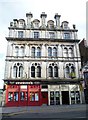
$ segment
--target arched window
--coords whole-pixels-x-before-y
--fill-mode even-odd
[[[16,63],[13,67],[13,77],[16,78],[22,78],[23,76],[23,67],[21,63]]]
[[[23,67],[21,66],[19,66],[19,72],[18,77],[21,77],[22,79],[23,75]]]
[[[54,66],[54,77],[58,77],[58,67],[56,66]]]
[[[37,66],[37,77],[41,77],[41,67],[39,66]]]
[[[31,68],[31,77],[35,77],[35,67],[33,65]]]
[[[49,77],[53,77],[53,70],[52,66],[49,66],[48,71]]]
[[[35,47],[32,47],[31,51],[31,55],[34,59],[35,57]]]
[[[50,46],[48,49],[48,57],[52,57],[52,48]]]
[[[13,69],[13,77],[16,78],[17,78],[17,73],[18,69],[17,66],[14,66]]]
[[[24,56],[24,47],[22,45],[19,50],[19,56]]]
[[[40,58],[41,56],[41,50],[39,46],[37,49],[37,58]]]
[[[66,66],[65,71],[65,77],[68,78],[69,78],[70,72],[69,66]]]
[[[17,45],[15,48],[15,56],[19,56],[19,47]]]
[[[73,57],[73,49],[71,48],[69,48],[69,57]]]
[[[64,48],[64,57],[68,57],[68,49],[66,48]]]
[[[53,57],[57,57],[57,48],[54,47],[53,50]]]
[[[75,68],[72,64],[71,69],[71,73],[70,77],[73,78],[74,78],[76,77],[75,72]]]

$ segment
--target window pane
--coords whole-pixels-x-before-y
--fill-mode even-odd
[[[14,92],[14,101],[18,101],[18,92]]]
[[[30,101],[35,101],[35,94],[31,92],[30,93]]]
[[[58,77],[58,67],[56,65],[54,68],[54,77]]]
[[[13,94],[14,93],[10,92],[8,94],[8,101],[13,101]]]
[[[34,38],[39,38],[39,32],[34,32]]]
[[[35,101],[39,101],[39,97],[38,93],[35,93]]]
[[[38,46],[37,51],[37,58],[40,58],[41,56],[41,50]]]
[[[35,67],[33,65],[31,68],[31,77],[35,77]]]
[[[53,77],[53,70],[52,66],[49,66],[48,70],[49,76],[49,77]]]
[[[41,77],[41,67],[39,66],[37,66],[37,77]]]
[[[17,77],[23,77],[23,67],[21,65],[19,68],[19,76]]]
[[[23,38],[23,31],[18,31],[18,38]]]
[[[15,56],[19,56],[19,49],[16,45],[15,50]]]
[[[64,39],[70,39],[70,34],[68,33],[64,33]]]
[[[32,47],[31,52],[32,57],[35,57],[35,47]]]
[[[19,56],[24,56],[24,47],[21,47],[19,50]]]
[[[16,78],[17,78],[17,73],[18,69],[17,66],[14,66],[13,69],[13,77]]]
[[[55,48],[53,48],[53,57],[57,57],[57,49]]]
[[[51,57],[52,55],[52,48],[50,46],[48,49],[48,57]]]
[[[24,92],[20,92],[20,100],[23,100],[21,101],[25,100],[25,96]]]
[[[68,78],[69,78],[70,71],[69,66],[66,66],[65,73],[66,74],[65,77]]]

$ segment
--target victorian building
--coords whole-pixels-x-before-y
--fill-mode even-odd
[[[21,19],[13,19],[13,22],[10,22],[9,32],[9,36],[6,39],[8,43],[7,46],[7,52],[6,59],[4,83],[6,87],[6,98],[5,105],[8,106],[33,106],[45,104],[50,105],[76,104],[82,103],[83,99],[80,84],[81,79],[80,75],[81,63],[80,57],[79,48],[78,44],[80,40],[78,40],[77,35],[78,30],[77,30],[75,25],[74,24],[72,28],[69,27],[69,23],[66,21],[60,22],[60,18],[61,16],[55,13],[54,20],[50,20],[46,21],[47,13],[46,15],[44,11],[40,16],[41,20],[35,19],[33,19],[33,14],[31,13],[27,13],[26,16],[27,20]]]

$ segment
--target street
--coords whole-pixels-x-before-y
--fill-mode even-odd
[[[4,120],[6,118],[10,119],[9,120],[13,118],[15,119],[20,118],[18,119],[26,118],[24,119],[31,118],[28,120],[36,118],[36,119],[40,119],[38,118],[43,119],[41,118],[45,119],[43,118],[50,119],[54,119],[52,120],[56,119],[60,120],[58,119],[78,119],[76,118],[81,119],[86,119],[86,105],[80,104],[82,105],[69,105],[55,106],[56,105],[52,106],[43,106],[29,107],[31,106],[27,107],[23,107],[25,108],[23,110],[18,112],[19,111],[15,112],[17,111],[14,112],[5,114],[4,112],[3,117],[4,118],[1,120]],[[11,107],[10,109],[12,109]]]

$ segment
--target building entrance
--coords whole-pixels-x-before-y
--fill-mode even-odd
[[[69,104],[69,91],[62,91],[62,104]]]

